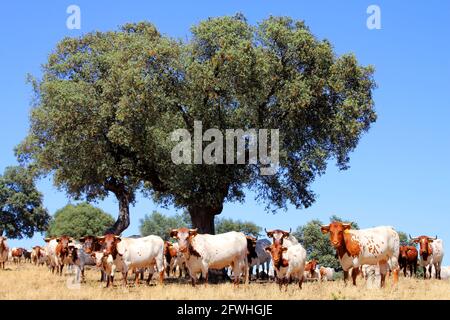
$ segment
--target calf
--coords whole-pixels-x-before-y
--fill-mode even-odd
[[[6,237],[0,236],[0,265],[3,270],[5,269],[5,263],[8,259],[9,249],[7,243],[7,239]]]
[[[427,236],[420,236],[415,238],[409,237],[414,243],[418,243],[420,248],[419,251],[420,261],[419,259],[420,264],[424,269],[424,278],[427,279],[427,271],[426,269],[429,265],[429,272],[431,275],[431,268],[432,264],[435,267],[436,271],[435,275],[436,279],[441,279],[440,271],[441,269],[441,264],[443,259],[444,253],[443,243],[441,239],[435,238],[434,239]]]
[[[416,248],[413,246],[400,246],[399,253],[399,261],[400,269],[403,269],[404,275],[406,278],[407,274],[407,269],[409,266],[410,272],[410,276],[416,275],[417,267],[418,256],[418,252]]]
[[[178,243],[172,243],[166,240],[164,248],[164,253],[166,265],[166,269],[167,277],[169,277],[171,272],[175,274],[177,267],[179,271],[179,278],[181,278],[183,273],[184,268],[185,265],[183,255],[179,250],[178,247]]]
[[[160,275],[160,283],[163,284],[164,274],[164,241],[160,237],[152,235],[145,237],[135,239],[131,238],[121,238],[113,234],[109,234],[97,238],[100,244],[104,244],[104,252],[105,256],[111,256],[118,271],[122,272],[124,284],[127,285],[127,279],[128,271],[133,269],[148,268],[150,271],[147,283],[149,283],[153,275],[155,268]],[[136,273],[135,282],[139,284],[139,273]]]
[[[94,260],[96,264],[96,267],[103,273],[101,274],[105,274],[106,280],[106,287],[113,286],[114,275],[116,270],[116,265],[114,264],[114,260],[112,256],[113,255],[108,255],[103,252],[93,252],[92,251],[91,256]]]
[[[283,246],[279,243],[275,243],[265,248],[270,253],[272,258],[274,269],[276,272],[276,277],[281,291],[283,283],[286,285],[286,291],[289,282],[294,278],[299,281],[299,287],[301,290],[304,277],[304,273],[306,261],[306,251],[301,244],[294,245],[287,247]]]
[[[245,278],[245,283],[248,284],[249,272],[248,268],[247,245],[247,238],[243,233],[234,231],[216,235],[204,234],[197,234],[197,229],[180,228],[171,230],[170,236],[178,240],[179,250],[183,253],[193,286],[195,286],[197,278],[197,273],[201,272],[203,278],[206,284],[208,280],[208,269],[222,269],[231,266],[234,277],[235,286],[239,284],[242,272]]]
[[[337,252],[339,260],[344,271],[344,280],[347,281],[349,269],[353,267],[354,271],[352,272],[353,284],[356,285],[356,278],[359,272],[359,268],[362,264],[375,265],[379,265],[381,277],[381,287],[384,287],[386,274],[390,264],[394,273],[394,283],[396,284],[398,280],[399,237],[397,232],[391,227],[385,226],[367,229],[355,230],[351,230],[351,224],[334,221],[329,225],[321,226],[321,232],[325,234],[330,233],[330,241]]]

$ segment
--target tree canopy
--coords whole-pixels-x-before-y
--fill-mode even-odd
[[[89,235],[98,236],[103,234],[105,230],[114,224],[114,220],[112,216],[102,210],[87,203],[82,203],[75,205],[69,204],[62,208],[56,211],[49,225],[47,232],[47,237],[66,235],[77,238]]]
[[[223,233],[233,231],[241,232],[247,235],[251,235],[252,236],[257,237],[261,235],[262,228],[254,223],[250,221],[234,220],[230,218],[216,218],[215,225],[215,229],[217,233]]]
[[[24,237],[32,237],[35,232],[41,232],[45,231],[50,217],[43,205],[43,195],[36,189],[33,178],[29,171],[21,167],[12,166],[14,167],[7,167],[2,175],[0,175],[0,235],[4,235],[7,237],[20,239]]]
[[[153,211],[150,215],[146,215],[143,219],[140,220],[140,232],[142,236],[155,235],[159,236],[166,241],[170,240],[170,230],[177,228],[186,227],[191,228],[191,223],[189,215],[186,212],[182,214],[177,214],[173,216],[167,216],[163,214],[156,211]]]
[[[149,22],[125,24],[119,31],[93,32],[78,38],[64,38],[56,47],[44,65],[42,78],[32,80],[35,93],[29,134],[16,150],[19,160],[41,174],[53,173],[55,184],[75,198],[97,199],[112,193],[117,197],[119,205],[118,221],[110,231],[120,234],[129,224],[129,206],[135,199],[135,192],[142,187],[157,203],[188,209],[194,226],[201,232],[214,233],[214,216],[221,213],[225,202],[244,201],[246,189],[255,190],[258,200],[266,204],[268,210],[284,209],[290,202],[298,209],[312,206],[316,196],[310,187],[316,176],[324,174],[331,159],[343,170],[349,167],[349,155],[356,147],[362,135],[376,119],[372,92],[375,86],[372,66],[361,66],[353,54],[336,55],[329,41],[317,39],[303,21],[297,21],[287,17],[270,17],[253,26],[241,15],[205,19],[192,27],[190,40],[181,41],[162,34]],[[171,159],[171,152],[176,143],[169,138],[175,129],[185,129],[194,135],[194,121],[202,121],[203,128],[217,128],[225,135],[226,129],[279,129],[279,165],[274,175],[260,175],[261,164],[175,164]]]

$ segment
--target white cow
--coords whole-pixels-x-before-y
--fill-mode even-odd
[[[138,238],[121,238],[112,234],[108,234],[97,238],[100,244],[104,244],[104,252],[105,256],[111,255],[117,270],[122,272],[124,283],[127,284],[127,279],[128,271],[135,269],[148,268],[150,271],[147,283],[149,283],[153,275],[155,268],[160,275],[160,283],[162,284],[164,277],[164,242],[162,238],[154,235]],[[139,272],[136,272],[135,280],[137,285],[139,282]]]
[[[250,266],[251,270],[255,265],[256,267],[256,275],[258,279],[259,277],[260,266],[262,266],[262,271],[266,274],[268,274],[269,270],[269,266],[271,261],[271,255],[264,249],[272,244],[271,243],[270,241],[266,239],[260,239],[256,241],[256,247],[255,249],[257,257],[256,258],[252,258],[250,262]]]
[[[330,267],[325,267],[321,266],[319,269],[320,277],[319,277],[321,281],[333,281],[334,279],[334,269]]]
[[[287,285],[286,286],[286,291],[289,283],[291,279],[297,279],[299,282],[299,287],[301,290],[304,277],[305,268],[306,260],[306,251],[301,244],[292,245],[288,247],[284,246],[279,243],[275,243],[265,249],[271,253],[274,268],[276,272],[276,277],[279,284],[281,290],[283,284]]]
[[[441,266],[444,254],[444,250],[443,243],[442,239],[438,239],[437,236],[435,238],[431,238],[427,236],[420,236],[413,239],[410,235],[411,240],[415,243],[419,243],[419,265],[424,268],[424,278],[426,279],[428,274],[430,274],[433,265],[436,271],[434,274],[437,279],[441,279]],[[427,266],[428,268],[428,273],[427,272]]]
[[[197,275],[200,271],[206,284],[207,282],[209,269],[222,269],[231,266],[232,271],[235,280],[235,284],[239,284],[241,272],[245,278],[245,283],[248,284],[249,276],[249,272],[247,256],[247,238],[243,233],[234,231],[216,235],[204,234],[197,234],[197,229],[180,228],[171,230],[170,236],[178,240],[179,250],[183,253],[188,270],[191,277],[192,283],[195,287]]]
[[[363,264],[372,265],[377,265],[380,267],[381,281],[381,287],[384,286],[386,274],[389,268],[394,271],[394,283],[397,283],[399,270],[398,261],[400,243],[398,234],[391,226],[382,226],[373,228],[357,230],[351,230],[351,224],[338,222],[335,221],[328,225],[320,227],[323,234],[329,233],[331,243],[337,251],[338,257],[344,272],[344,279],[347,280],[349,269],[353,267],[358,268]],[[359,272],[352,272],[353,284],[356,285],[356,277]]]
[[[46,242],[45,251],[47,254],[47,261],[49,269],[54,273],[55,270],[58,264],[56,254],[56,248],[58,244],[58,242],[56,238],[45,238],[44,241]]]
[[[7,238],[2,236],[0,236],[0,264],[3,270],[4,268],[5,270],[5,262],[8,260],[9,250],[7,243]]]

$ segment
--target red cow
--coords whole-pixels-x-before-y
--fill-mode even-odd
[[[413,277],[413,271],[416,276],[418,257],[418,253],[417,249],[413,246],[400,246],[399,253],[399,261],[400,269],[403,269],[404,275],[406,277],[407,266],[410,270],[410,276]]]

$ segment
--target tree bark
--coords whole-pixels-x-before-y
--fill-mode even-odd
[[[130,196],[126,194],[116,194],[116,197],[119,203],[119,213],[118,217],[116,221],[112,227],[106,230],[105,234],[111,234],[120,235],[123,231],[127,229],[130,224],[129,208],[130,202]]]
[[[203,234],[207,233],[208,234],[215,234],[214,219],[215,215],[217,215],[221,213],[223,206],[217,207],[208,207],[190,206],[188,209],[192,221],[193,227],[198,229],[198,233]]]

